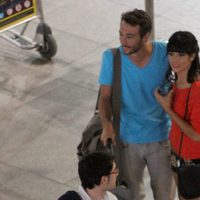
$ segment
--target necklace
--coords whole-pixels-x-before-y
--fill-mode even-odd
[[[185,82],[181,83],[177,83],[176,81],[175,86],[176,84],[176,88],[180,88],[181,89],[186,88],[190,88],[191,87],[191,83]]]

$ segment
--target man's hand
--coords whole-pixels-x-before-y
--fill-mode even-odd
[[[116,135],[111,122],[107,123],[104,127],[100,138],[102,142],[104,145],[105,147],[109,138],[110,139],[112,140],[112,144],[116,145],[115,135]]]

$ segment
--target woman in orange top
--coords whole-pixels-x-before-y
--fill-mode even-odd
[[[159,94],[159,90],[156,90],[155,95],[156,98],[163,108],[169,115],[172,121],[172,125],[170,133],[170,137],[172,152],[172,169],[174,172],[174,176],[177,184],[177,173],[176,175],[177,161],[176,163],[178,157],[181,134],[183,131],[183,140],[180,158],[181,156],[182,161],[196,164],[200,163],[200,81],[198,81],[198,78],[200,71],[199,54],[198,56],[199,50],[198,43],[195,37],[192,33],[185,31],[178,31],[173,34],[170,38],[167,47],[167,51],[170,67],[170,71],[173,71],[175,75],[175,83],[173,88],[166,96],[162,96]],[[190,94],[188,102],[187,122],[184,118],[185,111],[186,107],[186,101],[189,91],[190,89]],[[184,199],[182,196],[180,199]]]

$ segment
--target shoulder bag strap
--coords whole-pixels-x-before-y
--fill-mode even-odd
[[[188,106],[188,104],[190,96],[192,85],[191,86],[189,89],[186,99],[186,106],[184,116],[184,120],[187,120]],[[181,135],[179,147],[179,150],[178,155],[180,159],[181,156],[181,152],[183,140],[184,134],[182,130]]]
[[[99,87],[98,94],[97,98],[96,103],[94,114],[97,114],[99,111],[98,107],[100,95],[100,91],[101,87]]]
[[[120,124],[120,116],[121,98],[121,57],[119,48],[113,48],[111,49],[113,56],[113,73],[114,71],[112,90],[112,104],[113,122],[113,126],[117,134],[119,134]],[[98,95],[95,108],[95,113],[96,115],[99,111],[98,106],[100,95],[100,87],[99,90]]]
[[[113,48],[112,50],[111,48],[113,55],[114,58],[113,63],[113,69],[114,73],[112,89],[112,106],[113,122],[113,126],[115,131],[117,135],[119,135],[120,127],[120,117],[121,99],[121,57],[119,48]]]

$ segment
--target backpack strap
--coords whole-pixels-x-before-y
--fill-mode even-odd
[[[69,191],[68,191],[60,197],[59,198],[58,200],[82,200],[81,196],[75,191],[73,190]]]

